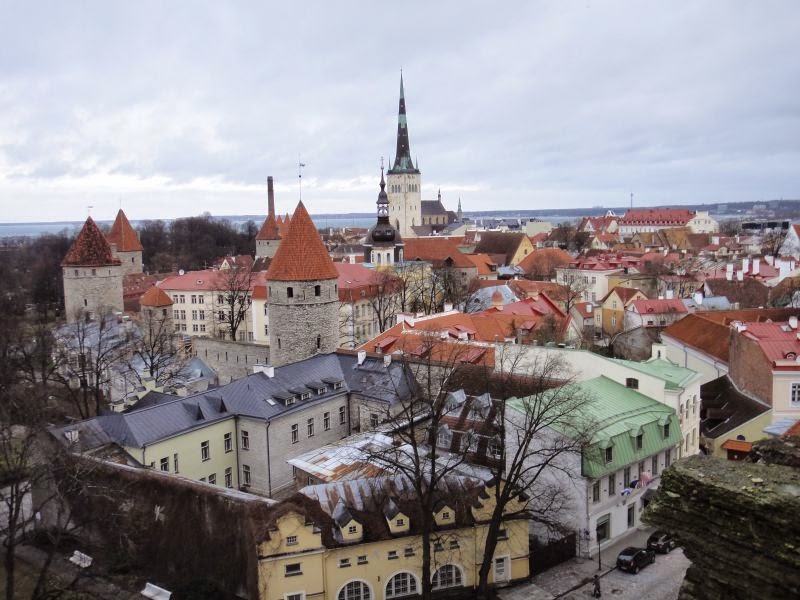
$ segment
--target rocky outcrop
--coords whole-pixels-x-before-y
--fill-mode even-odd
[[[659,492],[645,512],[645,521],[674,535],[692,563],[687,571],[678,600],[784,599],[800,597],[800,470],[779,464],[737,462],[698,456],[678,462],[663,474]],[[783,453],[772,446],[770,453],[774,457],[793,453],[797,448],[790,442]]]

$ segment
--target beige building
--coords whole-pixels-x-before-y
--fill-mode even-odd
[[[625,310],[634,301],[647,298],[647,296],[638,289],[618,286],[612,289],[602,300],[600,310],[595,312],[595,323],[596,331],[602,330],[603,335],[611,337],[625,330]]]
[[[421,539],[419,533],[419,506],[402,480],[393,478],[374,478],[308,486],[283,506],[277,505],[271,526],[258,548],[260,596],[261,600],[379,600],[418,596],[421,591]],[[473,480],[452,477],[434,509],[435,528],[431,546],[433,590],[449,597],[462,597],[475,588],[493,506],[493,491],[476,485]],[[490,573],[490,584],[503,585],[529,577],[528,521],[524,513],[503,522]],[[512,504],[507,511],[510,516],[522,507]]]

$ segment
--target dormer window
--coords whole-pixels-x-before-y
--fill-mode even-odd
[[[450,513],[449,511],[446,511],[442,512],[442,519],[445,520],[449,520],[450,518]]]
[[[341,389],[343,386],[343,384],[340,380],[339,382],[335,382],[333,385],[333,389],[336,390]]]
[[[665,438],[669,438],[670,434],[670,423],[665,423],[663,426],[663,437]]]
[[[626,387],[632,389],[638,389],[639,386],[639,382],[637,378],[626,378]]]
[[[352,535],[357,533],[357,526],[353,525],[352,525],[348,527],[348,533]]]
[[[321,387],[316,390],[316,394],[321,395],[327,392],[327,388],[325,387]]]
[[[401,527],[402,527],[405,525],[405,521],[403,518],[400,518],[396,519],[396,526]]]
[[[640,433],[640,434],[636,436],[636,441],[635,439],[636,445],[636,450],[641,450],[643,447],[643,434]]]
[[[306,400],[310,399],[311,395],[310,392],[304,392],[300,395],[300,399],[302,400]]]
[[[613,461],[613,448],[614,447],[610,446],[606,448],[605,449],[605,463],[609,463]]]

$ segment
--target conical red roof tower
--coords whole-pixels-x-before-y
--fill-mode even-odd
[[[310,216],[301,201],[298,205],[290,221],[287,233],[284,237],[274,257],[266,274],[266,280],[287,281],[306,281],[330,279],[338,278],[338,272],[335,267]]]
[[[143,247],[136,232],[131,225],[122,209],[120,209],[117,214],[115,221],[111,229],[106,238],[110,244],[115,244],[117,252],[128,252],[143,251]]]
[[[121,264],[120,260],[114,257],[108,241],[91,217],[88,217],[84,225],[61,263],[61,267],[74,266],[96,267],[101,266],[117,266]]]

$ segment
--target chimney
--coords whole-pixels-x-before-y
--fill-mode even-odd
[[[746,273],[749,269],[750,265],[749,257],[744,257],[742,260],[742,271]]]
[[[366,358],[366,351],[358,351],[357,356],[357,364],[361,366],[364,362]]]
[[[275,216],[274,195],[273,180],[273,176],[268,176],[267,180],[268,190],[268,215]]]
[[[695,292],[693,295],[693,299],[696,305],[701,306],[703,301],[703,294],[700,292]]]
[[[667,289],[665,293],[666,294],[666,298],[667,300],[671,300],[674,299],[674,291],[671,289]]]
[[[384,354],[383,359],[384,367],[388,368],[391,364],[392,360],[392,358],[391,354]]]
[[[274,378],[274,366],[266,364],[254,364],[252,367],[252,373],[263,373],[269,378]]]
[[[791,329],[796,330],[798,325],[798,320],[797,316],[790,316],[789,319],[788,323],[791,328]]]
[[[737,273],[737,280],[741,282],[744,281],[744,270],[739,270]]]
[[[445,312],[449,312],[453,310],[453,303],[451,302],[444,302],[443,307],[443,311]]]
[[[717,235],[711,237],[712,243],[712,244],[717,245],[721,244],[720,243],[720,237]]]
[[[758,275],[760,271],[760,258],[757,257],[753,259],[752,267],[752,271],[753,275]]]
[[[586,311],[591,314],[593,311],[593,304],[589,303],[587,305]]]

